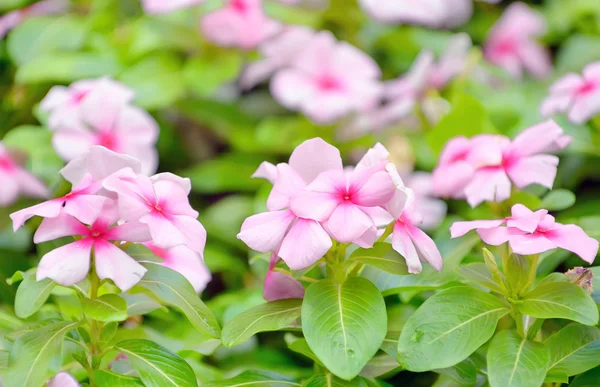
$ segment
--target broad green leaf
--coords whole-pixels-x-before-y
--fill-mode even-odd
[[[154,252],[147,247],[141,244],[133,244],[128,247],[126,251],[129,256],[133,258],[137,261],[150,262],[164,262],[164,260],[156,255]]]
[[[407,265],[403,257],[393,249],[391,244],[387,243],[377,243],[370,249],[360,248],[352,253],[349,258],[349,262],[359,262],[373,267],[388,273],[399,275],[405,275],[409,274]]]
[[[140,378],[124,375],[118,374],[110,371],[102,370],[95,370],[93,376],[93,381],[97,387],[145,387]]]
[[[94,300],[91,300],[86,298],[82,298],[82,307],[85,314],[92,319],[104,322],[123,321],[128,318],[127,311],[127,302],[120,296],[116,294],[105,294]]]
[[[300,384],[288,377],[271,372],[261,371],[246,371],[233,378],[225,380],[210,382],[203,384],[203,387],[239,387],[243,386],[270,387],[281,387],[300,386]]]
[[[302,387],[367,387],[367,385],[362,378],[358,377],[350,381],[340,379],[335,376],[331,374],[325,375],[317,375],[312,377],[308,380],[302,384]]]
[[[517,304],[519,310],[523,313],[533,317],[546,319],[553,318],[561,318],[576,321],[586,325],[597,325],[599,318],[598,309],[590,295],[586,293],[583,289],[572,283],[566,282],[557,282],[553,283],[545,283],[538,286],[523,298],[521,302]]]
[[[570,385],[569,383],[569,387],[598,387],[598,382],[600,379],[600,367],[597,367],[589,371],[576,377]]]
[[[133,339],[120,342],[114,348],[127,355],[129,360],[138,373],[144,385],[148,387],[197,387],[196,377],[192,369],[188,363],[180,357],[157,344],[148,340]]]
[[[126,300],[127,304],[127,316],[136,316],[143,315],[164,307],[162,306],[147,294],[141,293],[130,294],[126,293],[121,296]]]
[[[9,364],[10,351],[1,350],[0,351],[0,370],[4,370],[4,369],[8,368]]]
[[[195,328],[201,332],[213,338],[220,338],[220,328],[216,319],[212,313],[204,303],[200,299],[187,279],[179,273],[166,267],[152,263],[144,263],[143,266],[148,270],[138,285],[150,291],[163,302],[169,305],[179,308],[186,316]]]
[[[117,332],[119,326],[118,322],[110,322],[103,327],[100,337],[100,341],[103,342],[109,342],[114,337]]]
[[[7,40],[7,49],[12,61],[19,65],[21,65],[47,53],[65,51],[76,51],[82,47],[86,33],[86,28],[85,21],[80,17],[72,14],[63,16],[57,18],[51,17],[39,17],[26,20],[12,31]]]
[[[579,73],[583,68],[586,65],[597,60],[600,55],[600,43],[596,37],[592,35],[582,35],[573,35],[562,44],[556,58],[556,68],[558,73],[575,72]],[[560,6],[561,10],[565,8]]]
[[[576,200],[575,194],[569,190],[563,189],[556,189],[551,191],[543,198],[539,208],[544,209],[551,211],[560,211],[571,207],[575,204]]]
[[[510,256],[505,260],[503,270],[507,274],[504,281],[510,295],[517,297],[528,291],[535,277],[534,268],[532,265],[534,259],[530,256],[526,256],[517,254],[510,254]]]
[[[472,263],[467,265],[463,265],[458,268],[458,272],[466,279],[474,283],[485,287],[499,294],[503,294],[503,291],[493,278],[488,269],[485,263]]]
[[[49,83],[69,83],[78,80],[89,78],[97,78],[103,76],[115,76],[122,71],[121,65],[115,57],[104,54],[77,52],[72,53],[58,53],[46,54],[36,58],[22,65],[18,68],[15,76],[16,82],[26,84]]]
[[[548,369],[547,382],[553,381],[553,377],[562,375],[571,376],[580,374],[600,365],[600,328],[585,326],[574,323],[563,328],[559,331],[546,339],[545,344],[550,352],[550,364]]]
[[[376,378],[389,373],[393,371],[397,372],[401,370],[401,368],[396,359],[387,354],[381,354],[373,357],[365,366],[360,373],[361,376],[368,377]]]
[[[239,231],[244,220],[253,214],[253,199],[249,197],[241,195],[230,195],[205,209],[201,215],[200,220],[205,227],[208,234],[213,236],[212,241],[220,241],[242,248],[247,248],[236,236]]]
[[[353,277],[340,284],[331,279],[322,280],[308,287],[302,306],[302,330],[311,349],[328,369],[337,376],[349,380],[355,377],[375,354],[381,345],[386,334],[387,318],[383,296],[371,282],[361,277]]]
[[[174,103],[185,93],[185,84],[181,72],[181,63],[174,55],[164,55],[156,55],[147,57],[127,70],[119,76],[119,80],[131,87],[136,92],[135,103],[143,108],[151,110],[165,107]]]
[[[499,332],[494,338],[491,343],[488,350],[488,377],[491,387],[538,387],[542,385],[544,380],[549,362],[549,356],[548,349],[542,344],[521,338],[515,331],[507,330]]]
[[[399,363],[409,370],[419,372],[450,367],[464,360],[488,340],[494,333],[498,320],[509,312],[508,307],[496,297],[478,289],[466,287],[454,287],[438,293],[427,300],[409,319],[401,333],[398,348]]]
[[[222,341],[225,346],[230,347],[241,343],[247,340],[255,334],[260,332],[273,331],[289,327],[295,320],[299,318],[301,313],[302,299],[287,299],[267,303],[253,307],[239,314],[225,324],[222,331]]]
[[[307,357],[312,360],[319,365],[324,366],[321,362],[310,348],[307,342],[304,338],[299,338],[288,332],[284,337],[288,347],[292,351],[301,354]]]
[[[56,369],[60,365],[62,344],[65,334],[76,328],[79,322],[71,322],[61,321],[43,326],[40,328],[26,333],[19,337],[12,347],[10,356],[9,367],[3,374],[3,386],[8,387],[40,386],[48,380]]]
[[[441,369],[434,370],[435,372],[445,376],[461,386],[475,386],[477,382],[477,368],[474,362],[468,358],[463,361],[459,363],[452,367]]]
[[[15,314],[20,318],[27,318],[34,314],[46,301],[57,284],[50,279],[45,279],[41,281],[36,281],[36,277],[33,275],[26,275],[24,279],[20,284],[16,294],[15,303]]]
[[[239,75],[243,61],[242,55],[236,51],[222,51],[216,56],[212,57],[204,55],[190,58],[185,64],[183,70],[183,76],[187,87],[200,97],[209,97],[215,93],[219,88],[226,83],[234,81]]]
[[[253,179],[251,176],[261,162],[254,157],[246,156],[242,154],[229,154],[220,157],[205,161],[185,171],[183,174],[191,179],[193,190],[200,193],[218,193],[234,191],[239,192],[254,192],[264,183],[259,179]]]

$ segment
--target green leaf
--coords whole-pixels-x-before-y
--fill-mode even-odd
[[[184,64],[183,75],[186,85],[196,94],[201,97],[209,97],[215,93],[223,84],[234,81],[239,75],[243,62],[243,57],[238,51],[221,51],[218,55],[213,57],[201,56],[192,57]]]
[[[105,294],[94,300],[84,298],[81,299],[83,310],[86,315],[92,319],[104,322],[123,321],[128,318],[127,311],[127,302],[123,298],[116,294]]]
[[[127,316],[137,316],[146,314],[161,308],[166,309],[157,302],[153,298],[146,294],[142,293],[137,293],[133,294],[122,294],[122,297],[126,300],[127,304]]]
[[[100,341],[103,342],[110,342],[113,338],[117,332],[119,326],[118,322],[110,322],[103,327],[102,332],[100,336]]]
[[[534,260],[532,256],[527,256],[516,254],[510,254],[510,256],[505,260],[503,269],[505,273],[508,273],[504,281],[508,290],[509,294],[515,297],[519,296],[528,291],[535,278],[535,267],[533,267]]]
[[[569,387],[598,387],[598,382],[600,379],[600,367],[596,367],[596,368],[576,377],[570,385],[569,383]]]
[[[192,182],[192,186],[193,190],[199,193],[207,193],[209,194],[227,192],[254,192],[264,183],[259,179],[250,178],[260,163],[259,159],[241,154],[228,154],[201,163],[187,170],[182,174],[189,177]]]
[[[151,110],[165,107],[172,104],[182,97],[185,91],[185,84],[181,72],[181,62],[173,55],[162,54],[148,57],[126,70],[118,79],[135,90],[136,94],[135,101],[136,104],[146,109]]]
[[[583,68],[586,65],[597,60],[600,56],[600,43],[596,37],[591,35],[573,35],[566,40],[560,47],[556,60],[556,69],[559,74],[565,73],[570,71],[579,73]]]
[[[171,269],[157,264],[149,263],[144,263],[143,266],[148,270],[138,285],[148,290],[158,297],[161,301],[169,305],[179,308],[186,316],[195,328],[201,332],[213,338],[220,338],[220,328],[216,319],[212,313],[204,303],[200,299],[187,279],[179,273]]]
[[[30,332],[28,332],[19,337],[12,347],[10,357],[9,368],[3,374],[3,386],[8,387],[40,386],[52,376],[51,367],[53,372],[58,365],[60,367],[62,342],[65,334],[78,326],[80,322],[70,322],[62,321],[60,322],[52,323]]]
[[[230,347],[241,343],[247,340],[255,334],[260,332],[273,331],[289,327],[294,321],[300,317],[302,303],[302,299],[285,299],[256,306],[239,314],[224,325],[222,332],[222,341],[225,346]]]
[[[280,387],[299,386],[301,385],[292,379],[272,372],[258,371],[246,371],[233,378],[225,380],[210,382],[203,384],[203,387],[239,387],[243,386],[270,387]]]
[[[435,370],[435,372],[445,376],[461,386],[475,386],[477,382],[477,368],[474,362],[468,358],[463,361],[459,363],[452,367],[441,369]]]
[[[304,338],[299,338],[288,332],[284,337],[288,347],[292,351],[301,354],[312,360],[321,366],[324,366],[321,362],[310,348],[307,342]]]
[[[576,197],[574,193],[568,190],[564,189],[556,189],[549,192],[542,200],[538,208],[545,209],[552,211],[560,211],[572,207],[576,201]]]
[[[387,374],[393,371],[400,371],[401,368],[396,359],[387,354],[382,354],[374,356],[371,360],[370,359],[359,375],[366,377],[379,377]]]
[[[302,329],[309,346],[321,361],[335,375],[347,380],[354,378],[375,354],[386,336],[387,318],[384,299],[378,289],[369,281],[360,277],[353,277],[340,284],[331,279],[322,280],[309,286],[302,305]]]
[[[538,387],[542,385],[544,380],[549,361],[549,356],[548,349],[542,344],[521,338],[515,331],[505,330],[500,332],[495,336],[490,345],[488,351],[488,377],[491,387]]]
[[[454,137],[462,135],[463,136],[470,137],[475,135],[492,131],[492,126],[485,109],[476,99],[467,94],[460,94],[453,103],[451,112],[443,117],[438,123],[427,135],[427,141],[435,154],[438,155],[448,141]]]
[[[523,313],[533,317],[546,319],[553,318],[561,318],[576,321],[586,325],[597,325],[599,318],[598,309],[590,295],[586,293],[583,289],[572,283],[564,282],[556,282],[552,283],[545,283],[538,286],[523,298],[521,302],[517,304],[519,310]]]
[[[548,382],[553,381],[553,377],[560,377],[560,375],[571,376],[580,374],[600,365],[600,329],[595,327],[584,326],[574,323],[563,328],[548,338],[544,343],[550,352],[550,363],[546,379]]]
[[[506,294],[507,292],[504,282],[505,280],[504,275],[500,271],[497,265],[496,258],[487,248],[483,248],[483,253],[484,261],[493,279],[496,283],[502,290],[502,294]]]
[[[349,258],[349,262],[359,262],[373,267],[388,273],[399,275],[405,275],[409,274],[407,265],[403,257],[393,249],[391,244],[387,243],[376,243],[373,247],[368,249],[364,248],[359,248],[352,253]]]
[[[124,375],[119,374],[108,371],[102,370],[95,370],[93,376],[93,380],[97,387],[145,387],[140,378]]]
[[[4,370],[4,369],[8,368],[9,364],[10,351],[1,350],[0,351],[0,370]]]
[[[122,71],[121,65],[116,58],[110,55],[91,53],[75,52],[77,53],[57,53],[47,54],[36,58],[20,66],[17,70],[15,77],[17,83],[27,84],[48,83],[69,83],[78,80],[89,78],[97,78],[103,76],[115,76]]]
[[[508,307],[496,297],[483,291],[467,287],[454,287],[438,293],[427,300],[409,319],[401,333],[398,346],[399,363],[409,370],[419,372],[450,367],[464,360],[491,338],[495,330],[498,320],[509,312]]]
[[[21,65],[47,53],[62,51],[76,51],[82,47],[86,33],[86,27],[85,22],[82,18],[75,15],[66,15],[57,18],[49,17],[38,17],[25,20],[22,24],[15,28],[9,36],[7,40],[7,51],[14,63]]]
[[[140,378],[145,386],[150,387],[165,387],[169,386],[178,387],[197,387],[197,382],[193,370],[187,362],[158,344],[148,340],[135,339],[123,341],[115,345],[115,349],[120,351],[126,355],[135,369],[138,371]]]
[[[467,265],[463,265],[458,268],[458,272],[465,278],[470,281],[474,283],[485,287],[499,294],[503,294],[503,291],[497,283],[492,277],[487,267],[484,263],[472,263]]]
[[[33,275],[26,275],[24,279],[20,284],[15,297],[15,314],[20,318],[27,318],[34,314],[46,301],[57,284],[50,279],[45,279],[41,281],[36,281],[36,277]]]
[[[316,375],[312,377],[308,380],[302,384],[302,387],[367,387],[367,385],[362,378],[359,377],[355,378],[351,381],[342,380],[331,374],[325,375]]]

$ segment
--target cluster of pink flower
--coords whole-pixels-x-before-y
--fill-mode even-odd
[[[273,252],[273,259],[282,258],[291,269],[298,270],[309,267],[323,257],[332,246],[332,238],[341,243],[353,243],[366,248],[371,247],[377,240],[381,228],[393,223],[392,246],[406,259],[410,272],[417,273],[422,270],[421,260],[428,261],[437,271],[441,269],[442,259],[433,241],[419,227],[423,219],[415,208],[413,191],[405,187],[393,164],[387,160],[389,152],[380,144],[369,150],[356,167],[344,167],[338,150],[318,137],[304,142],[295,149],[288,162],[275,165],[264,162],[253,176],[265,178],[274,184],[267,201],[268,212],[251,216],[244,222],[238,237],[254,250],[265,253]]]
[[[101,78],[96,80],[84,80],[76,82],[68,87],[60,86],[53,87],[41,103],[40,107],[42,111],[49,113],[48,124],[49,128],[54,131],[53,144],[56,151],[65,161],[70,161],[87,153],[92,146],[99,145],[116,152],[126,154],[140,160],[143,174],[151,174],[156,171],[158,160],[155,144],[158,138],[159,129],[153,118],[145,111],[131,104],[134,98],[134,92],[124,85],[108,78]]]
[[[9,31],[20,24],[29,17],[61,13],[65,12],[69,7],[69,0],[43,0],[24,8],[9,12],[0,17],[0,39],[4,37]]]
[[[33,237],[36,244],[69,236],[75,237],[75,241],[55,249],[43,256],[37,270],[37,279],[50,278],[63,286],[71,286],[85,279],[90,269],[92,253],[94,257],[93,264],[99,279],[110,279],[123,291],[130,289],[143,277],[146,269],[121,249],[126,242],[145,244],[164,260],[163,264],[182,273],[199,292],[204,287],[211,277],[201,261],[206,239],[206,232],[198,220],[198,213],[191,208],[187,197],[191,189],[190,180],[166,172],[149,177],[142,174],[142,166],[139,161],[129,156],[113,152],[101,146],[93,146],[89,152],[71,161],[60,173],[73,185],[72,191],[64,196],[10,214],[15,232],[31,217],[38,216],[44,218]]]
[[[454,138],[447,143],[440,156],[439,162],[433,174],[435,191],[438,196],[459,199],[466,198],[470,206],[476,206],[484,201],[503,201],[511,196],[511,180],[518,189],[533,184],[539,184],[551,190],[557,173],[558,157],[546,153],[563,149],[572,141],[555,122],[550,120],[536,125],[524,131],[513,140],[501,135],[478,135],[468,139],[462,136]]]
[[[19,152],[8,150],[1,141],[0,144],[0,178],[3,182],[0,186],[0,206],[5,207],[12,204],[22,195],[34,198],[48,198],[49,192],[44,183],[20,165],[20,156]]]

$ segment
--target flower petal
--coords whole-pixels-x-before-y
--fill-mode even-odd
[[[180,215],[170,217],[174,225],[185,238],[185,245],[192,250],[203,256],[206,243],[207,234],[205,229],[201,223],[194,217]]]
[[[599,242],[595,239],[590,237],[578,226],[570,224],[571,225],[561,225],[550,231],[546,232],[545,236],[558,247],[575,253],[588,263],[593,263],[598,252]]]
[[[38,281],[49,278],[64,286],[71,286],[85,279],[90,269],[90,259],[93,242],[89,239],[83,239],[57,248],[44,255],[39,263],[36,274],[36,278]]]
[[[477,206],[484,201],[500,202],[510,197],[511,188],[511,184],[506,173],[503,168],[494,168],[490,169],[481,169],[476,172],[470,183],[466,186],[465,191],[468,203],[473,207]]]
[[[456,222],[451,226],[450,231],[452,238],[456,238],[464,235],[472,230],[478,229],[489,229],[498,227],[502,225],[505,221],[504,219],[500,219],[496,220],[488,220],[466,221]]]
[[[197,293],[201,292],[211,280],[211,274],[210,272],[202,260],[200,255],[185,246],[176,246],[165,251],[163,258],[165,260],[160,264],[162,265],[176,271],[185,276],[195,289]]]
[[[553,155],[539,154],[520,159],[519,161],[513,164],[508,168],[507,172],[511,179],[517,187],[522,188],[532,184],[538,184],[550,189],[552,188],[557,172],[557,168],[559,161],[558,157]]]
[[[342,203],[335,209],[329,218],[327,224],[330,231],[335,239],[343,243],[349,243],[361,237],[370,227],[374,226],[373,220],[356,206],[351,203]]]
[[[279,247],[289,227],[296,217],[292,211],[288,210],[261,213],[251,216],[246,219],[242,225],[241,231],[236,237],[243,241],[247,246],[256,251],[265,253],[276,251]]]
[[[557,246],[554,242],[550,240],[543,234],[523,234],[517,230],[518,234],[509,236],[509,244],[514,253],[525,255],[539,254],[549,250],[555,249]],[[514,229],[509,228],[508,231],[512,234]]]
[[[284,238],[278,254],[292,270],[300,270],[313,264],[325,255],[332,245],[331,239],[320,224],[313,220],[299,218]]]
[[[424,232],[418,228],[413,226],[408,229],[411,238],[420,258],[421,258],[428,262],[435,270],[440,271],[442,268],[443,263],[441,255],[436,245],[432,239]]]
[[[322,172],[330,170],[342,170],[343,166],[341,156],[339,150],[320,138],[314,138],[304,142],[295,148],[289,160],[289,166],[296,171],[299,176],[303,178],[306,184],[310,184]]]
[[[87,227],[70,215],[62,213],[57,216],[52,218],[44,218],[44,219],[34,234],[34,243],[40,243],[57,239],[66,236],[87,235],[88,231]]]
[[[392,245],[393,249],[403,256],[407,264],[409,273],[414,274],[419,274],[422,270],[422,265],[416,249],[411,238],[411,236],[404,224],[396,223],[393,230],[392,239]]]
[[[300,193],[305,188],[306,183],[290,165],[283,163],[277,165],[277,170],[275,182],[267,200],[267,208],[271,211],[281,210],[290,206],[292,198]]]
[[[371,175],[364,185],[361,187],[359,191],[352,196],[352,202],[358,205],[370,207],[386,205],[394,196],[397,190],[388,172],[386,171],[380,171],[382,172],[377,172]]]
[[[62,207],[62,200],[53,199],[15,212],[9,215],[13,222],[13,230],[16,231],[29,219],[35,216],[38,216],[46,218],[52,218],[58,216],[61,211]]]
[[[110,279],[123,291],[127,291],[141,280],[147,270],[136,261],[115,245],[105,241],[98,241],[94,244],[95,258],[95,265],[97,274],[100,279]]]

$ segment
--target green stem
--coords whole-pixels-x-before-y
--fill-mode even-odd
[[[97,385],[92,381],[92,374],[97,368],[100,362],[98,355],[100,353],[100,349],[98,343],[100,340],[101,328],[96,320],[90,318],[90,340],[92,356],[91,363],[91,368],[88,372],[90,381],[90,385],[93,387]],[[95,266],[94,264],[90,276],[90,299],[94,300],[98,298],[98,292],[100,285],[100,280],[95,270]]]
[[[395,222],[393,222],[389,225],[388,225],[384,231],[384,233],[377,239],[376,243],[384,242],[388,236],[390,236],[392,233],[394,228]]]

